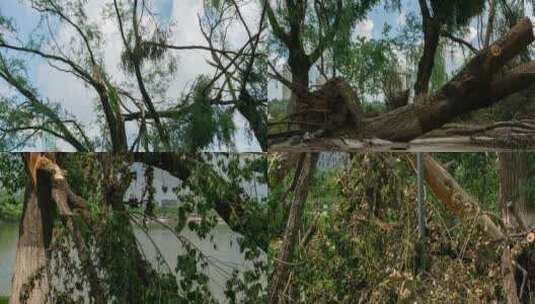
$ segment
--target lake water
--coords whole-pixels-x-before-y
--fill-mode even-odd
[[[201,239],[193,232],[186,228],[181,234],[186,240],[198,248],[203,254],[209,258],[209,264],[204,273],[210,278],[209,286],[212,293],[216,299],[220,299],[224,298],[225,283],[234,269],[241,271],[252,268],[252,263],[245,260],[238,244],[238,239],[240,235],[234,232],[224,223],[220,223],[212,230],[211,235],[205,239]],[[15,257],[16,246],[18,235],[18,226],[15,224],[0,223],[0,295],[9,295],[10,284]],[[183,253],[183,247],[172,232],[160,226],[150,227],[149,236],[155,242],[165,259],[172,269],[175,269],[177,254]],[[135,233],[148,259],[155,263],[156,251],[149,238],[142,230],[136,229]],[[262,259],[267,258],[263,255]]]
[[[16,224],[6,224],[0,222],[0,295],[8,295],[10,289],[11,279],[14,262],[15,262],[16,244],[18,236],[18,228]]]

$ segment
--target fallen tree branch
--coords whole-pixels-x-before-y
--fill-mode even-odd
[[[298,130],[279,134],[271,138],[270,150],[285,152],[315,151],[328,150],[356,151],[360,150],[377,151],[420,151],[424,152],[473,151],[507,151],[521,148],[525,149],[535,147],[535,119],[524,119],[522,120],[501,121],[483,125],[478,125],[454,123],[446,124],[442,127],[434,130],[408,142],[396,142],[377,138],[359,139],[343,137],[325,137],[317,136],[322,134],[319,130],[313,133]]]
[[[436,161],[431,156],[427,155],[424,157],[425,165],[425,178],[428,185],[438,199],[443,203],[465,223],[468,223],[474,219],[479,228],[489,236],[492,240],[503,239],[505,236],[501,228],[493,222],[491,218],[484,212],[482,212],[479,203],[463,189],[447,171]],[[412,167],[415,168],[415,159],[409,156],[409,161]]]
[[[426,154],[425,159],[425,176],[427,183],[435,195],[446,207],[457,215],[463,223],[469,224],[471,219],[475,222],[479,229],[494,241],[507,240],[506,236],[500,227],[494,223],[490,217],[485,212],[481,212],[481,208],[479,202],[470,196],[441,165],[430,156]],[[503,250],[501,258],[501,268],[503,279],[503,285],[508,303],[513,304],[520,303],[517,293],[514,268],[515,263],[512,251],[507,243]],[[415,161],[413,157],[409,157],[409,161],[412,167],[415,168]]]
[[[301,129],[309,132],[323,128],[328,130],[325,137],[340,137],[363,140],[370,140],[380,139],[395,142],[408,142],[442,126],[459,116],[481,108],[487,107],[512,94],[522,90],[535,83],[535,61],[520,65],[499,77],[494,75],[506,64],[535,40],[531,21],[526,18],[516,24],[506,35],[478,53],[463,69],[436,93],[432,95],[422,95],[413,103],[373,117],[364,117],[360,110],[358,100],[348,85],[344,85],[342,79],[332,79],[316,92],[308,93],[299,99],[304,101],[300,110],[324,108],[329,110],[327,114],[307,114],[296,118],[297,120],[324,124],[313,129],[309,124]],[[272,150],[280,150],[275,144],[282,139],[276,133],[267,137]]]

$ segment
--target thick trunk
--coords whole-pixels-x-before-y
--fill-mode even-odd
[[[308,194],[308,189],[311,178],[315,170],[316,163],[319,155],[315,153],[306,153],[301,156],[300,165],[301,170],[297,172],[298,176],[294,193],[293,201],[291,206],[282,244],[279,253],[275,262],[275,268],[270,281],[269,298],[271,304],[285,303],[284,289],[288,279],[289,273],[289,263],[291,263],[293,254],[298,243],[298,236],[301,226],[304,207]]]
[[[528,154],[525,152],[510,152],[506,153],[499,153],[499,170],[500,192],[500,204],[502,212],[502,219],[505,225],[513,230],[525,231],[530,225],[531,215],[530,211],[534,209],[528,196],[530,183]],[[519,263],[516,259],[520,257],[513,255],[509,247],[505,247],[502,257],[503,287],[505,291],[508,303],[520,303],[521,296],[519,287],[522,285],[523,274],[513,265]],[[524,258],[520,267],[526,267],[529,269],[533,263],[528,253]]]
[[[418,67],[417,79],[415,85],[415,97],[421,94],[425,94],[428,92],[429,84],[433,69],[434,65],[436,51],[438,47],[440,35],[440,24],[435,22],[432,18],[428,18],[423,22],[424,26],[424,48],[422,57],[420,59]]]
[[[357,136],[366,138],[375,137],[395,141],[408,141],[441,126],[462,114],[491,105],[511,94],[526,88],[533,84],[535,80],[531,73],[526,73],[525,69],[529,64],[522,65],[510,72],[504,77],[492,81],[492,76],[506,63],[534,40],[532,26],[528,18],[520,22],[506,35],[472,59],[459,74],[455,77],[438,92],[431,96],[424,96],[421,101],[372,118],[364,119],[363,127]]]
[[[525,185],[527,178],[527,155],[524,153],[516,153],[499,153],[499,170],[500,192],[500,205],[502,213],[502,220],[507,227],[519,226],[523,226],[522,221],[517,212],[517,205],[525,205],[526,195],[520,186]],[[503,286],[508,304],[516,304],[520,303],[517,293],[517,286],[515,278],[515,270],[513,264],[514,258],[508,245],[503,250],[501,261],[501,269],[503,277]]]
[[[299,106],[302,102],[301,98],[308,92],[310,79],[309,78],[309,74],[311,66],[305,54],[300,52],[296,51],[291,52],[288,62],[292,78],[291,80],[292,86],[292,92],[287,107],[287,113],[290,117],[295,114],[298,110]],[[289,125],[289,130],[295,129],[295,126]]]
[[[49,289],[49,285],[47,273],[48,249],[51,243],[53,222],[52,207],[50,192],[45,179],[38,171],[34,178],[30,178],[33,169],[29,161],[29,157],[25,156],[24,161],[29,176],[26,188],[23,213],[19,228],[19,239],[17,244],[17,248],[15,266],[12,281],[12,294],[10,300],[10,304],[28,303],[29,304],[41,304],[46,302]]]
[[[512,227],[517,227],[524,230],[528,224],[528,199],[527,195],[529,190],[526,186],[528,183],[528,154],[523,152],[504,152],[498,154],[499,162],[500,199],[500,205],[502,212],[502,218],[505,225]]]
[[[332,136],[343,136],[360,139],[365,138],[369,139],[376,138],[398,142],[407,142],[435,129],[439,128],[459,116],[481,108],[487,107],[512,94],[532,86],[535,81],[535,66],[533,62],[523,64],[507,72],[501,77],[493,76],[508,62],[529,45],[534,39],[531,21],[527,18],[522,20],[510,30],[507,34],[474,57],[456,76],[433,95],[420,95],[417,102],[399,108],[373,117],[363,117],[356,126],[349,124],[344,128],[339,128],[334,132],[330,132]],[[327,109],[321,108],[321,104],[329,104],[329,100],[321,100],[316,103],[308,101],[308,111],[323,112],[325,116],[334,116],[338,113],[332,113]],[[329,94],[326,98],[337,95]],[[307,94],[312,97],[318,94]],[[281,137],[276,134],[270,137]],[[316,130],[325,126],[321,125]]]

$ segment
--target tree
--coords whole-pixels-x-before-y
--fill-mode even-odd
[[[42,171],[34,171],[30,157],[26,157],[24,161],[25,170],[30,174],[37,178],[33,180],[28,178],[26,189],[24,209],[20,226],[20,234],[17,246],[16,267],[13,277],[12,284],[13,295],[10,302],[14,304],[19,303],[45,303],[49,289],[49,282],[44,272],[47,262],[47,258],[48,252],[52,238],[52,224],[53,219],[50,192],[46,191],[47,186],[45,180],[50,178],[43,176]]]
[[[305,1],[293,1],[277,2],[273,8],[269,1],[265,1],[268,18],[277,46],[284,48],[282,52],[287,53],[287,63],[291,73],[291,80],[286,79],[277,73],[277,69],[271,65],[275,78],[291,89],[294,95],[288,105],[288,115],[294,115],[298,110],[298,105],[302,103],[301,95],[309,90],[309,75],[312,67],[334,43],[336,39],[343,39],[347,41],[356,22],[360,21],[366,14],[378,1],[373,0],[318,2],[312,3]]]
[[[269,215],[256,198],[248,195],[243,189],[244,183],[252,178],[262,181],[265,167],[262,157],[251,156],[183,155],[176,153],[158,154],[51,154],[27,153],[23,160],[26,171],[17,173],[27,177],[27,192],[20,229],[21,233],[18,244],[11,303],[42,303],[46,299],[57,302],[75,300],[77,291],[84,291],[83,286],[88,286],[87,297],[91,302],[102,303],[113,298],[120,302],[142,303],[158,301],[166,303],[217,303],[207,286],[208,278],[202,271],[207,263],[214,263],[200,250],[178,235],[186,226],[205,239],[216,224],[218,213],[233,229],[244,233],[239,245],[249,260],[254,261],[255,268],[241,274],[237,272],[230,274],[226,292],[229,299],[245,303],[260,301],[265,297],[262,262],[258,258],[267,246]],[[177,195],[182,203],[178,210],[176,227],[167,227],[187,249],[187,253],[177,256],[177,269],[158,270],[147,261],[134,235],[133,226],[146,232],[146,220],[156,221],[152,184],[147,184],[148,203],[141,210],[128,206],[123,198],[131,179],[130,168],[133,161],[146,163],[149,169],[154,165],[166,167],[183,182]],[[202,219],[196,224],[186,221],[193,211]],[[151,169],[144,172],[149,181],[153,179]],[[2,172],[2,178],[11,174]],[[87,200],[75,192],[81,193]]]
[[[36,30],[40,44],[31,39],[25,39],[17,32],[11,19],[0,17],[0,76],[15,94],[2,96],[0,124],[2,144],[9,150],[23,147],[40,136],[51,136],[64,141],[78,151],[108,150],[117,152],[175,150],[193,151],[207,148],[215,139],[230,145],[235,127],[231,117],[236,112],[241,113],[249,123],[249,130],[265,150],[265,81],[261,72],[264,59],[260,43],[264,28],[263,13],[257,24],[248,24],[242,16],[244,1],[205,1],[204,10],[199,17],[199,25],[208,45],[176,45],[172,44],[173,21],[165,22],[156,14],[153,1],[111,1],[104,5],[102,19],[112,21],[121,37],[121,74],[111,74],[113,67],[106,66],[102,46],[103,41],[102,26],[88,17],[87,2],[76,0],[28,0],[27,2],[41,18],[41,24],[59,24],[72,33],[71,40],[59,41],[57,35],[51,32]],[[87,135],[89,130],[67,112],[71,109],[62,109],[56,102],[41,95],[28,78],[28,60],[32,55],[47,62],[51,68],[76,77],[97,96],[97,113],[102,116],[102,136],[94,138]],[[215,72],[214,76],[199,75],[191,87],[176,100],[169,100],[165,97],[172,79],[178,72],[175,53],[193,51],[211,54],[209,62]],[[228,41],[225,33],[230,26],[241,28],[247,32],[247,40],[242,47]],[[127,132],[127,124],[136,126],[134,135]],[[22,60],[13,55],[18,54]]]
[[[374,145],[390,147],[388,142],[407,142],[420,137],[431,137],[485,135],[496,139],[497,145],[516,146],[516,137],[526,145],[530,145],[530,136],[517,131],[513,126],[529,132],[522,123],[510,122],[488,124],[483,126],[455,124],[476,110],[493,106],[510,95],[523,91],[531,87],[531,61],[521,61],[534,38],[528,18],[521,20],[516,19],[506,30],[500,33],[501,38],[491,43],[490,34],[486,34],[486,44],[480,50],[462,39],[456,38],[456,33],[461,33],[475,17],[479,17],[484,13],[485,1],[457,2],[430,1],[419,1],[423,35],[423,49],[415,70],[408,69],[408,82],[414,77],[414,94],[410,94],[402,87],[397,75],[405,71],[399,71],[397,60],[381,65],[378,59],[376,72],[367,75],[394,75],[382,83],[384,96],[382,104],[396,104],[396,107],[386,107],[386,111],[367,111],[362,99],[378,91],[379,85],[374,90],[358,87],[363,82],[353,82],[350,74],[333,78],[315,91],[303,91],[296,115],[290,113],[286,120],[272,122],[273,125],[288,123],[299,126],[297,130],[270,134],[270,142],[274,149],[319,149],[334,145],[340,148],[357,149],[369,147]],[[444,74],[444,63],[434,65],[443,55],[436,51],[449,40],[473,52],[466,64],[444,83],[439,85],[435,91],[427,92],[433,75]],[[378,53],[391,54],[393,49],[402,54],[406,48],[412,49],[416,40],[410,39],[408,43],[395,39],[388,39],[388,27],[384,38],[375,43],[383,43]],[[351,51],[351,43],[345,43],[345,57],[351,58],[366,48],[367,44],[361,44]],[[493,22],[495,17],[489,16],[488,32],[493,33],[504,27],[494,27]],[[407,22],[411,31],[419,30],[412,17]],[[353,73],[352,69],[339,68],[341,72]],[[337,141],[337,137],[349,139],[349,143]],[[411,95],[414,95],[413,103],[407,105]],[[275,80],[285,82],[276,75]],[[344,59],[341,65],[349,61]],[[399,89],[392,89],[393,84]],[[403,32],[399,38],[405,37]],[[515,107],[508,110],[514,112]],[[489,144],[483,142],[474,144]]]

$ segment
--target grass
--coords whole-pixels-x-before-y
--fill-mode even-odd
[[[9,301],[9,297],[5,296],[0,296],[0,304],[7,304]]]

